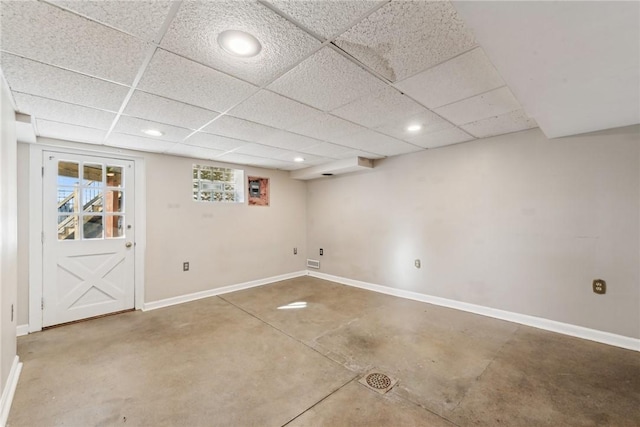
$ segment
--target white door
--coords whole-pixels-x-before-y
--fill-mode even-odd
[[[44,152],[43,189],[43,327],[134,308],[134,165],[132,161],[100,157],[51,152]]]

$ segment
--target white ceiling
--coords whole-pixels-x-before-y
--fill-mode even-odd
[[[537,127],[517,100],[528,92],[509,88],[520,81],[497,71],[470,29],[450,2],[406,1],[173,1],[11,1],[1,0],[0,68],[12,91],[18,111],[34,116],[36,134],[40,136],[272,168],[294,170],[358,156],[376,159]],[[264,46],[259,56],[241,59],[227,55],[216,43],[217,34],[230,28],[251,32]],[[160,138],[143,135],[144,128],[162,130]],[[409,124],[422,124],[422,130],[412,133],[405,130]],[[306,159],[302,164],[292,161],[298,155]]]

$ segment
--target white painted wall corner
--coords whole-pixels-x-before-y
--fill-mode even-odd
[[[16,354],[12,366],[0,399],[0,426],[5,427],[9,414],[9,413],[22,368],[23,364],[19,362],[19,358]]]
[[[23,336],[28,334],[29,332],[29,324],[24,324],[22,325],[18,325],[16,329],[16,335],[19,336]]]
[[[284,280],[307,275],[307,270],[294,272],[262,279],[222,287],[208,290],[150,302],[143,304],[143,311],[148,311],[205,298],[237,291],[260,286]]]
[[[398,297],[409,299],[464,311],[520,324],[575,337],[636,351],[640,351],[640,339],[615,334],[542,318],[492,308],[419,293],[355,280],[313,271],[307,271],[310,276],[346,285],[360,288]]]

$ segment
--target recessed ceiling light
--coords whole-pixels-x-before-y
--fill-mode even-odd
[[[293,161],[298,162],[304,162],[305,159],[302,157],[297,157],[293,159],[295,160]]]
[[[414,124],[407,127],[407,131],[414,132],[416,132],[422,129],[422,126],[419,124]]]
[[[256,55],[260,52],[262,47],[259,41],[252,34],[237,30],[227,30],[219,33],[217,40],[220,46],[228,53],[235,56],[244,57],[252,57]]]
[[[145,130],[141,131],[147,135],[151,136],[155,136],[158,137],[163,135],[163,132],[160,131],[155,129],[147,129]]]

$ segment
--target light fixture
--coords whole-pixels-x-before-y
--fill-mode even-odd
[[[407,131],[412,132],[416,132],[422,129],[422,126],[419,124],[412,124],[414,125],[410,125],[407,127]]]
[[[296,157],[295,159],[294,157],[294,162],[304,162],[305,159],[302,157]]]
[[[146,134],[146,135],[158,137],[163,135],[164,133],[158,130],[154,129],[148,129],[141,131]]]
[[[220,46],[229,54],[240,57],[252,57],[256,55],[261,51],[262,47],[257,38],[250,34],[239,30],[227,30],[219,33],[217,40]]]

